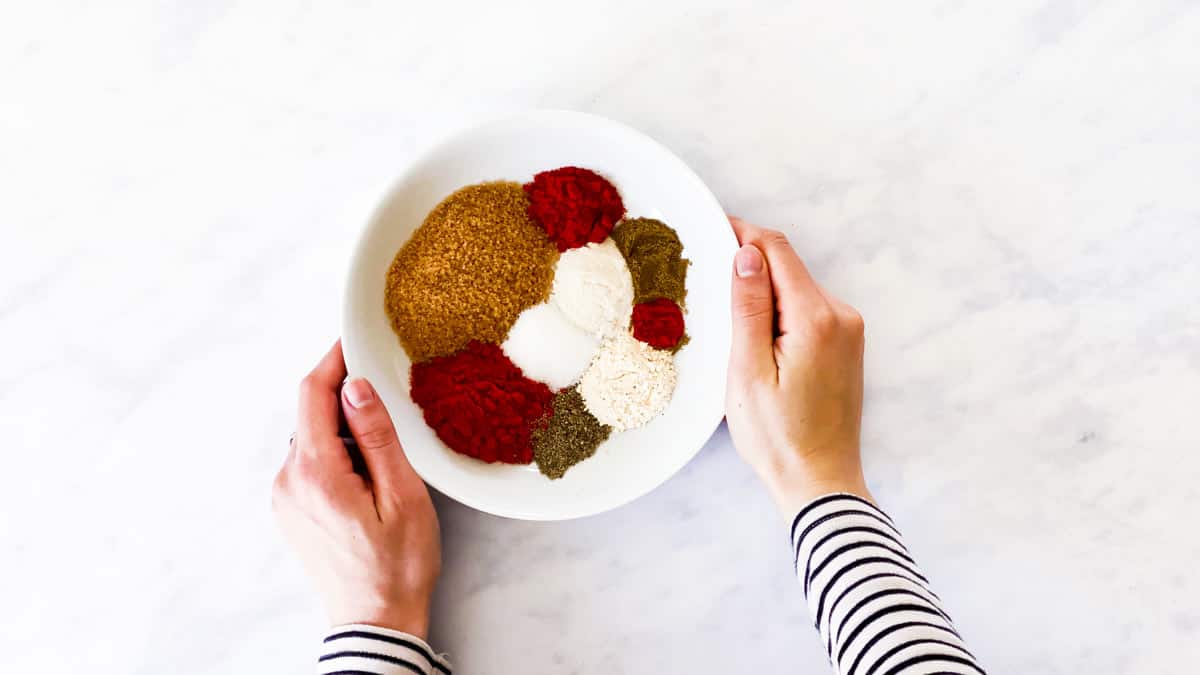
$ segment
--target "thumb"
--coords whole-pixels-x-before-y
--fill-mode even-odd
[[[362,455],[378,498],[381,492],[394,495],[406,476],[413,471],[406,458],[395,431],[391,418],[377,393],[369,382],[362,378],[356,378],[347,382],[342,389],[343,407],[346,421]]]
[[[774,329],[775,311],[772,285],[765,256],[755,245],[748,244],[741,247],[735,255],[732,285],[732,315],[733,325],[731,366],[734,370],[754,376],[776,376],[777,368],[774,359]]]

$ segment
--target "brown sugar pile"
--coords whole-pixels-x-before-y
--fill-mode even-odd
[[[659,220],[648,218],[623,219],[610,234],[625,258],[632,277],[635,295],[634,302],[640,303],[659,298],[668,298],[683,307],[686,294],[686,275],[690,261],[682,257],[683,246],[675,230]]]
[[[500,344],[523,309],[548,299],[558,252],[545,234],[527,215],[528,200],[520,183],[499,181],[468,186],[456,191],[436,206],[395,257],[387,274],[385,306],[393,328],[413,362],[456,353],[472,340]]]
[[[561,478],[569,468],[593,455],[600,444],[610,436],[613,427],[600,423],[588,409],[577,386],[556,393],[552,406],[553,412],[544,425],[534,429],[532,439],[534,457],[541,473],[552,479]]]

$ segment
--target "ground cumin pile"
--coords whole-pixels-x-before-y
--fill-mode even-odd
[[[435,207],[393,260],[387,276],[385,306],[393,327],[410,358],[415,362],[456,353],[472,340],[500,344],[523,309],[548,299],[557,252],[543,230],[528,217],[528,200],[520,183],[499,181],[468,186],[456,191]]]
[[[686,293],[686,275],[690,261],[682,257],[683,246],[676,232],[662,221],[648,218],[623,219],[612,232],[611,236],[626,260],[632,277],[635,295],[634,302],[639,303],[660,298],[668,298],[683,306]]]

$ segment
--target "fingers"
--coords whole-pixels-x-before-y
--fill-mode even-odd
[[[732,284],[732,334],[731,367],[754,377],[768,377],[773,381],[778,374],[774,356],[774,330],[775,310],[772,284],[766,259],[760,250],[752,244],[745,244],[735,254]]]
[[[748,239],[750,231],[758,228],[753,225],[736,216],[728,216],[731,226],[740,245],[748,242],[744,241]]]
[[[344,412],[349,427],[362,455],[376,493],[377,507],[381,506],[379,497],[395,497],[402,486],[412,482],[403,480],[413,472],[407,460],[397,437],[391,417],[371,384],[366,379],[356,378],[346,383],[343,389]]]
[[[740,244],[753,244],[761,250],[767,259],[771,280],[775,288],[776,308],[779,314],[779,329],[782,335],[803,330],[814,322],[820,323],[829,321],[833,310],[804,264],[785,236],[780,232],[757,227],[732,216],[730,220]]]
[[[851,325],[863,323],[863,318],[857,309],[833,295],[826,289],[822,286],[818,286],[822,294],[826,299],[830,306],[841,321]]]
[[[301,383],[295,448],[302,453],[324,460],[339,462],[343,457],[349,467],[349,459],[338,436],[339,391],[346,372],[340,341],[338,341]]]
[[[865,322],[860,312],[852,306],[840,300],[822,288],[822,292],[828,300],[837,319],[838,328],[844,335],[857,342],[860,358],[865,348]]]

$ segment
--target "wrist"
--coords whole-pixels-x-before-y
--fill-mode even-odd
[[[349,609],[330,616],[332,625],[363,624],[402,632],[427,641],[429,629],[429,610],[427,605],[419,606],[389,606]]]
[[[777,467],[772,471],[763,473],[761,477],[784,519],[790,519],[809,502],[826,494],[843,493],[855,495],[874,503],[859,462],[855,461],[839,462],[825,466],[817,466],[810,463],[787,467]]]

